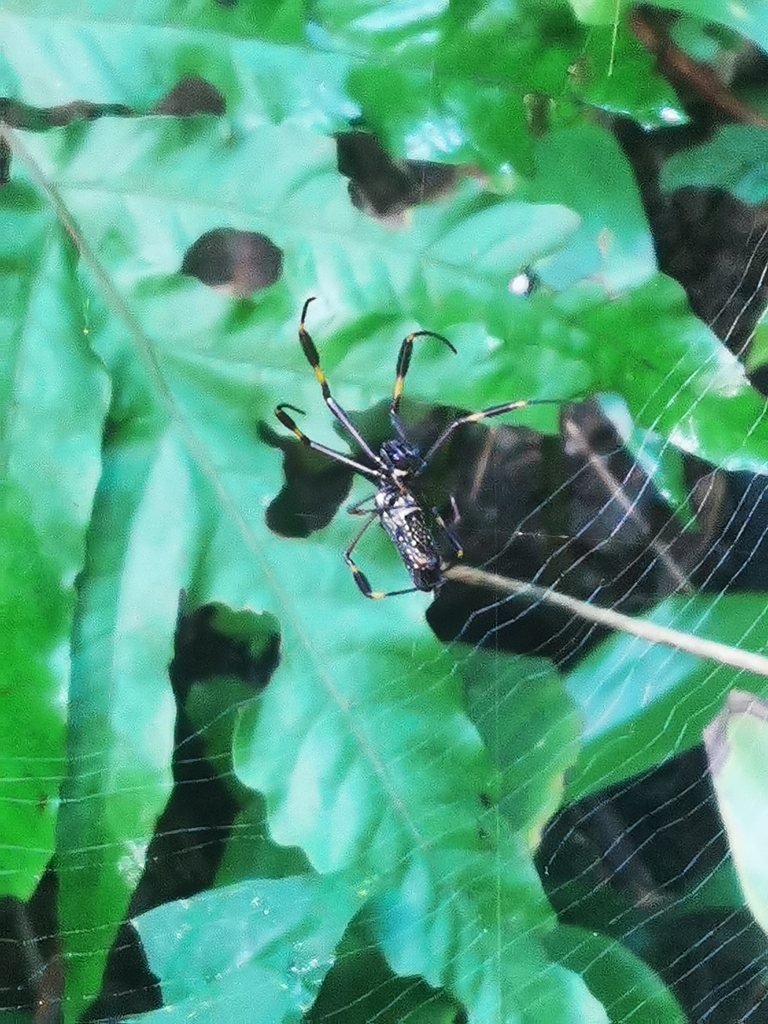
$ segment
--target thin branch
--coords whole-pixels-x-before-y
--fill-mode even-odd
[[[549,589],[466,566],[454,566],[445,572],[446,579],[492,589],[506,594],[524,596],[561,608],[587,621],[677,649],[718,663],[768,677],[768,657],[682,632],[612,610],[600,607]]]

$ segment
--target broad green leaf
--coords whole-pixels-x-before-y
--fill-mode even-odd
[[[728,695],[725,707],[705,729],[704,739],[719,810],[726,829],[730,851],[747,905],[764,931],[768,931],[768,876],[764,854],[768,833],[765,811],[768,795],[766,782],[768,765],[768,706],[765,701],[742,690],[732,690]]]
[[[585,724],[582,752],[568,779],[566,798],[570,801],[615,784],[700,742],[702,732],[729,690],[738,682],[741,687],[748,679],[757,695],[768,691],[765,679],[628,635],[613,636],[594,650],[565,679],[566,688],[581,710]],[[768,640],[768,620],[764,595],[670,597],[644,617],[657,624],[763,654]]]
[[[46,551],[45,539],[36,533],[29,510],[30,499],[6,480],[0,492],[0,640],[2,708],[0,712],[0,830],[4,839],[0,852],[0,875],[4,895],[27,899],[39,880],[52,853],[60,781],[64,770],[64,710],[68,681],[66,636],[72,613],[72,594],[62,586],[58,564]]]
[[[331,1015],[341,1024],[357,1024],[362,1020],[374,1020],[383,1024],[455,1024],[459,1007],[445,992],[435,991],[422,980],[411,977],[400,978],[391,971],[380,951],[372,944],[369,931],[362,927],[359,916],[350,926],[338,948],[335,963],[327,975],[314,1006],[305,1019],[308,1024],[320,1024]]]
[[[546,660],[532,658],[518,659],[477,651],[461,666],[468,713],[477,726],[499,776],[497,783],[499,807],[511,825],[527,836],[532,850],[538,845],[539,831],[561,803],[564,773],[574,764],[578,754],[581,723],[559,675]],[[492,830],[495,807],[485,827]]]
[[[338,445],[313,375],[296,340],[296,314],[307,295],[319,292],[311,326],[336,395],[346,408],[365,408],[391,391],[393,355],[403,334],[421,325],[450,335],[461,353],[420,346],[408,384],[412,396],[480,407],[518,395],[555,397],[626,385],[631,409],[668,428],[670,393],[689,410],[699,451],[741,443],[743,465],[761,449],[752,394],[716,342],[687,312],[678,289],[659,277],[611,303],[597,285],[519,300],[506,289],[514,272],[568,246],[578,222],[568,205],[487,196],[477,181],[464,181],[454,197],[414,211],[412,228],[396,233],[351,208],[330,142],[308,133],[266,126],[222,144],[219,124],[208,119],[178,124],[160,118],[82,126],[25,140],[13,168],[28,172],[79,239],[91,341],[116,383],[78,616],[71,775],[60,841],[63,875],[60,916],[67,943],[69,1012],[74,1017],[97,989],[104,958],[142,867],[142,857],[169,789],[173,709],[167,676],[180,590],[188,591],[189,608],[210,602],[272,614],[279,624],[284,659],[265,692],[240,714],[235,763],[241,779],[264,793],[272,841],[301,848],[315,869],[361,868],[379,909],[377,939],[398,973],[420,974],[464,1003],[472,1020],[527,1014],[539,1002],[554,1020],[602,1018],[579,978],[551,969],[540,939],[553,924],[522,836],[534,835],[565,765],[544,744],[539,774],[548,781],[515,823],[520,833],[487,832],[481,798],[495,780],[478,735],[463,711],[453,656],[425,639],[422,596],[382,604],[362,601],[340,557],[354,529],[341,518],[307,541],[278,539],[265,528],[264,510],[283,484],[279,454],[259,440],[255,425],[284,400],[308,409],[307,432]],[[283,277],[253,299],[236,302],[178,274],[186,250],[203,232],[222,226],[264,232],[284,251]],[[360,560],[376,586],[403,578],[398,558],[372,536],[361,547]],[[737,427],[725,440],[697,417],[697,402],[712,418],[724,405],[703,401],[714,387],[737,389],[729,399]],[[495,941],[498,906],[506,911],[503,943]],[[83,879],[95,896],[86,916],[81,897]],[[248,876],[247,855],[232,869],[235,877]]]
[[[540,743],[523,759],[536,781],[528,785],[490,742],[493,766],[463,707],[460,657],[425,639],[423,595],[384,603],[362,601],[340,558],[355,528],[341,517],[309,540],[293,541],[270,534],[263,513],[282,484],[279,454],[260,440],[256,427],[282,399],[308,408],[307,431],[338,446],[313,376],[296,341],[296,314],[307,295],[319,293],[311,325],[339,400],[352,409],[367,408],[391,391],[394,354],[403,335],[419,326],[449,334],[461,354],[420,346],[407,387],[414,397],[475,408],[516,397],[564,397],[614,389],[624,395],[638,424],[664,431],[680,446],[728,466],[765,468],[763,409],[732,357],[691,316],[678,289],[656,275],[634,186],[606,132],[556,129],[580,121],[579,90],[594,90],[593,103],[647,115],[648,94],[602,78],[608,34],[598,38],[581,83],[569,71],[588,38],[562,7],[521,16],[502,5],[348,5],[333,26],[334,8],[317,8],[306,35],[299,3],[264,3],[257,12],[218,4],[141,3],[115,25],[113,4],[81,4],[76,20],[49,0],[5,4],[0,72],[8,95],[40,104],[113,97],[145,111],[186,73],[205,74],[227,100],[228,118],[179,121],[166,117],[78,125],[25,140],[14,155],[12,187],[0,190],[5,239],[22,239],[10,265],[26,254],[54,282],[42,323],[58,335],[84,329],[115,384],[94,517],[90,514],[107,389],[86,353],[83,372],[44,366],[42,400],[22,419],[47,440],[61,422],[74,450],[55,445],[35,493],[13,528],[30,548],[41,545],[33,575],[49,584],[50,607],[24,661],[45,660],[63,635],[57,597],[80,570],[65,801],[57,832],[67,1019],[75,1020],[98,989],[103,963],[142,869],[145,850],[169,790],[174,708],[167,676],[181,591],[189,608],[213,601],[281,629],[281,664],[266,689],[239,712],[236,763],[242,778],[265,791],[244,807],[236,824],[263,841],[229,854],[218,881],[295,867],[307,906],[314,901],[310,868],[354,867],[342,885],[334,934],[315,921],[328,962],[350,915],[368,898],[375,940],[396,972],[448,988],[473,1020],[606,1020],[580,976],[553,963],[543,943],[555,924],[530,861],[529,846],[573,756],[573,719],[553,677],[526,705],[554,698],[540,713]],[[510,196],[490,196],[479,178],[463,179],[454,195],[414,211],[410,226],[395,232],[351,208],[329,134],[365,114],[398,154],[457,159],[506,174]],[[264,232],[283,250],[283,275],[271,289],[239,302],[179,275],[186,251],[204,232],[224,227]],[[219,1020],[243,1011],[254,983],[268,988],[276,1013],[299,1014],[311,1001],[324,968],[288,1003],[282,1001],[288,943],[281,931],[273,948],[279,972],[258,953],[245,969],[206,989]],[[232,965],[224,904],[212,900],[181,944],[220,968]],[[178,1019],[201,1010],[174,944],[158,950]],[[542,268],[560,260],[562,294],[518,299],[507,288],[522,267]],[[47,670],[34,694],[40,723],[51,723],[51,748],[33,754],[41,766],[63,741],[53,677]],[[376,582],[403,579],[397,555],[370,535],[360,549],[361,562]],[[43,236],[69,254],[62,225],[75,241],[83,268],[74,306],[71,266],[61,275],[40,255]],[[548,133],[538,146],[524,100],[532,89],[554,99]],[[500,792],[514,826],[489,829],[483,798]],[[62,472],[76,497],[77,513],[59,517],[62,498],[44,491]],[[200,712],[213,751],[226,749],[229,725],[223,708],[216,726]],[[44,405],[51,379],[61,382],[73,415]],[[613,182],[604,195],[591,186],[590,148]],[[528,189],[510,171],[531,166],[535,150],[544,174]],[[180,905],[152,933],[157,948],[188,910]],[[543,195],[554,167],[570,171],[569,188]],[[23,865],[31,881],[51,854],[46,842]],[[242,901],[230,903],[235,937],[248,918]],[[8,319],[27,328],[24,293]],[[517,740],[511,715],[502,722],[509,745]],[[285,883],[279,908],[297,894]],[[280,855],[274,841],[299,844]],[[341,46],[348,22],[357,34]],[[473,686],[485,682],[470,662]]]
[[[3,519],[0,600],[4,652],[1,688],[5,694],[0,713],[0,756],[3,784],[0,866],[3,893],[25,899],[32,893],[53,853],[60,784],[65,770],[65,720],[70,671],[68,636],[72,622],[75,577],[82,568],[86,530],[100,469],[100,440],[109,394],[106,376],[84,343],[88,309],[76,276],[74,247],[40,198],[26,183],[15,181],[4,187],[5,228],[0,234],[0,278],[4,291],[0,351],[1,378],[0,391],[0,506]]]
[[[499,16],[460,17],[443,2],[380,6],[315,4],[307,22],[303,6],[293,0],[258,5],[258,12],[203,4],[191,12],[179,2],[134,5],[129,18],[114,22],[111,4],[93,3],[68,16],[49,0],[9,1],[3,11],[4,45],[0,73],[7,95],[41,108],[83,101],[120,103],[146,114],[183,79],[193,75],[210,83],[223,97],[229,123],[246,130],[260,123],[286,123],[331,134],[362,122],[380,134],[395,156],[476,164],[492,171],[529,168],[531,147],[530,98],[536,95],[552,98],[554,123],[572,123],[580,117],[579,101],[635,116],[644,123],[662,123],[678,104],[672,90],[654,69],[627,30],[619,35],[619,52],[603,59],[616,45],[612,30],[594,30],[589,35],[561,10],[555,21],[544,12],[508,10]]]
[[[449,9],[448,0],[396,0],[385,7],[373,0],[343,0],[339,3],[334,3],[330,0],[316,0],[312,5],[313,20],[317,22],[331,38],[359,51],[365,47],[385,52],[390,49],[407,50],[428,43],[442,27]]]
[[[471,857],[464,851],[451,860],[443,857],[443,869],[449,871],[449,879],[441,879],[418,862],[405,877],[403,888],[374,902],[373,927],[391,966],[401,975],[418,973],[434,986],[440,982],[466,1006],[470,1024],[479,1024],[488,1020],[509,1022],[568,1021],[596,1024],[609,1021],[606,1012],[576,972],[552,963],[529,933],[530,924],[521,913],[520,889],[532,881],[505,860],[513,851],[508,844],[490,879],[486,857]],[[446,959],[443,949],[447,940],[453,953]]]
[[[59,149],[51,169],[79,221],[83,223],[106,264],[126,287],[142,273],[142,286],[131,299],[140,322],[156,323],[163,348],[170,353],[213,346],[219,356],[249,344],[259,363],[283,366],[293,318],[303,299],[352,260],[364,285],[330,307],[348,326],[352,315],[384,315],[391,307],[391,287],[398,289],[401,320],[390,316],[389,346],[417,322],[452,336],[461,348],[458,360],[439,352],[440,399],[473,408],[519,396],[566,398],[604,390],[623,394],[639,425],[666,433],[679,447],[729,468],[765,468],[764,403],[749,386],[738,361],[689,311],[682,289],[659,274],[610,302],[598,286],[576,285],[556,297],[541,292],[524,301],[501,289],[522,268],[556,252],[567,253],[574,219],[567,207],[536,206],[484,196],[468,181],[453,200],[415,211],[413,227],[402,237],[351,209],[341,179],[333,170],[333,146],[308,134],[298,147],[295,133],[265,127],[222,155],[214,125],[185,126],[180,136],[162,121],[92,125],[86,143],[71,157]],[[223,209],[238,210],[237,227],[263,231],[286,252],[284,277],[260,303],[258,338],[244,308],[231,318],[225,300],[216,301],[200,287],[173,279],[184,243],[223,223]],[[321,317],[328,306],[320,301],[312,311],[326,366],[333,370],[341,355]],[[370,367],[384,336],[359,337],[354,366]],[[120,228],[125,190],[131,193],[132,226],[119,244]],[[215,206],[196,168],[205,165],[218,182]],[[46,164],[52,158],[50,141],[36,137],[31,147]],[[622,218],[601,215],[605,237],[621,233]],[[610,277],[636,274],[619,253]],[[476,226],[471,250],[457,225],[463,219]],[[304,365],[296,342],[288,355],[297,371]],[[346,388],[352,406],[365,404],[362,391]],[[299,386],[307,395],[315,385],[305,370]],[[500,248],[504,236],[521,235],[514,247]],[[477,344],[490,347],[479,364]],[[618,210],[618,194],[607,210]]]
[[[587,277],[600,281],[608,295],[617,295],[646,282],[658,272],[653,243],[629,162],[614,138],[595,125],[583,125],[550,133],[538,141],[534,152],[535,174],[531,181],[524,184],[523,191],[529,200],[539,202],[558,202],[579,213],[580,223],[568,242],[538,264],[537,270],[546,284],[559,291]]]
[[[376,617],[354,610],[355,630],[348,633],[340,623],[333,635],[318,635],[307,654],[324,686],[306,686],[298,693],[291,673],[279,672],[258,704],[243,712],[235,745],[235,769],[241,780],[267,796],[272,834],[278,843],[302,845],[316,869],[325,872],[343,870],[364,856],[376,874],[404,860],[413,846],[427,845],[433,833],[447,845],[476,846],[479,795],[489,781],[480,738],[462,712],[458,688],[445,682],[453,661],[420,634],[418,623],[398,614],[399,640],[383,646]],[[303,566],[302,583],[312,583],[306,596],[293,588],[297,612],[309,605],[321,582],[321,569],[309,563]],[[415,770],[416,760],[428,764],[429,776]],[[411,667],[417,667],[422,685],[415,689]],[[462,766],[460,773],[447,771],[447,759]],[[324,679],[323,663],[334,675]]]
[[[371,930],[397,974],[423,976],[430,985],[445,987],[466,1006],[470,1020],[534,1020],[531,1006],[546,1007],[549,1020],[603,1019],[601,1010],[572,977],[546,968],[537,937],[548,927],[548,916],[527,850],[519,839],[497,828],[489,836],[481,816],[480,795],[491,782],[478,735],[462,714],[459,690],[451,679],[451,659],[421,639],[406,606],[389,614],[388,629],[397,615],[396,640],[377,641],[378,625],[371,603],[355,613],[355,629],[348,634],[341,619],[331,634],[313,633],[312,652],[320,685],[298,687],[296,670],[277,673],[258,706],[243,716],[235,750],[235,769],[242,780],[267,795],[272,837],[279,843],[302,845],[317,870],[336,871],[361,862],[375,901]],[[324,585],[314,557],[307,560],[293,595],[297,609],[307,608],[304,631],[310,629],[309,605]],[[546,745],[539,753],[554,778],[559,765]],[[478,664],[469,666],[477,686],[492,682],[492,672],[483,675]],[[504,925],[500,940],[497,916],[502,905]],[[500,862],[491,852],[497,845],[504,851]],[[298,652],[285,652],[292,662]]]
[[[115,21],[92,9],[78,17],[67,16],[60,5],[41,0],[28,3],[4,4],[2,15],[4,47],[0,60],[0,81],[5,81],[5,92],[16,99],[41,108],[87,100],[102,103],[120,103],[147,115],[181,80],[193,76],[206,81],[224,97],[227,121],[243,128],[261,123],[287,123],[328,133],[345,129],[359,112],[344,88],[349,59],[306,47],[302,31],[289,30],[284,41],[279,43],[269,31],[253,35],[261,27],[253,20],[270,5],[250,9],[230,8],[226,12],[217,4],[200,5],[197,26],[187,4],[143,4],[130,19]],[[172,18],[167,7],[177,8]]]
[[[593,27],[586,37],[584,48],[571,72],[575,79],[577,92],[585,102],[603,110],[632,117],[644,126],[656,127],[668,124],[681,124],[687,121],[687,115],[668,82],[659,75],[656,68],[656,58],[646,49],[632,32],[623,19],[619,24],[602,27]]]
[[[768,12],[761,0],[749,0],[735,5],[725,0],[655,0],[653,6],[679,13],[684,13],[703,21],[722,26],[742,37],[751,40],[763,51],[768,50]]]
[[[710,141],[672,155],[664,164],[660,177],[660,186],[668,191],[687,186],[711,187],[718,186],[729,191],[738,199],[751,204],[763,203],[768,195],[768,166],[765,155],[765,128],[746,125],[724,125],[718,129]]]
[[[582,973],[591,991],[601,999],[613,1024],[628,1022],[635,1024],[684,1024],[687,1019],[675,998],[656,973],[621,943],[592,931],[566,926],[559,926],[547,941],[547,947],[565,966]]]
[[[568,0],[569,4],[578,20],[590,26],[602,26],[616,24],[622,13],[622,5],[617,3],[613,0]]]
[[[108,443],[88,541],[88,552],[76,613],[68,745],[69,767],[58,825],[59,912],[65,953],[68,957],[67,992],[73,1008],[96,997],[109,944],[144,867],[144,855],[171,788],[171,761],[175,708],[167,674],[180,595],[190,581],[192,540],[196,520],[193,487],[187,459],[172,432],[162,430],[150,438],[145,423],[140,437],[130,430]]]
[[[160,980],[165,1008],[135,1020],[189,1019],[189,1014],[204,1020],[225,1019],[233,1024],[249,1024],[256,1012],[263,1021],[299,1021],[311,1005],[325,975],[333,963],[335,947],[360,903],[350,879],[298,877],[275,880],[250,881],[198,894],[192,898],[158,907],[134,920],[153,972]]]
[[[624,397],[638,425],[664,435],[679,448],[732,470],[751,469],[765,473],[768,436],[765,399],[750,387],[741,363],[690,311],[682,288],[670,279],[658,274],[644,285],[609,303],[583,289],[573,289],[568,301],[572,302],[569,320],[589,337],[591,365],[597,389],[613,391]]]
[[[255,435],[254,420],[267,416],[286,391],[320,397],[295,341],[295,322],[273,330],[286,302],[285,283],[274,288],[263,309],[240,307],[240,321],[223,296],[174,276],[186,244],[217,222],[227,193],[233,209],[241,206],[246,172],[259,165],[287,186],[293,208],[275,215],[274,197],[238,214],[239,226],[274,224],[287,254],[286,277],[295,290],[297,275],[318,276],[313,246],[338,234],[345,220],[362,229],[367,243],[392,237],[349,209],[324,162],[317,182],[296,161],[296,135],[272,135],[272,163],[225,161],[214,205],[194,170],[201,155],[192,144],[185,163],[163,124],[141,125],[129,146],[124,123],[94,125],[92,152],[58,146],[62,137],[37,137],[37,153],[48,154],[50,140],[67,169],[54,191],[45,178],[52,168],[29,163],[30,172],[72,223],[84,260],[83,288],[92,292],[90,340],[112,373],[116,387],[78,612],[71,746],[72,769],[58,838],[62,878],[60,916],[66,937],[68,1014],[73,1018],[96,993],[107,950],[139,876],[147,843],[169,790],[173,708],[167,674],[180,591],[188,590],[191,606],[212,602],[272,611],[281,625],[285,658],[262,698],[241,717],[236,765],[241,778],[265,792],[272,839],[303,848],[314,866],[362,865],[369,894],[407,899],[409,879],[422,870],[432,879],[426,898],[444,909],[449,933],[472,946],[458,963],[446,945],[425,962],[415,932],[403,955],[388,951],[409,974],[424,972],[468,1003],[471,1019],[483,1019],[495,997],[487,965],[509,996],[497,1004],[503,1019],[534,997],[547,1003],[556,1019],[568,1020],[574,999],[602,1019],[578,979],[547,967],[536,936],[552,923],[526,850],[516,849],[500,883],[495,859],[478,827],[487,773],[480,739],[461,710],[458,688],[450,684],[451,661],[425,639],[418,600],[399,603],[381,619],[381,608],[361,601],[340,558],[349,530],[341,523],[300,546],[268,536],[261,511],[280,486],[279,458]],[[429,211],[419,236],[391,253],[391,272],[378,275],[380,289],[406,258],[416,280],[430,262],[421,254],[426,240],[437,244],[447,230],[445,210]],[[484,280],[489,298],[503,280],[503,259],[457,250],[457,280]],[[498,884],[502,884],[518,955],[513,963],[493,940]],[[452,919],[450,879],[458,850],[475,854],[461,869],[476,881],[462,892],[461,914]],[[307,215],[323,181],[332,199],[320,232]],[[399,616],[399,648],[382,649],[382,627],[392,628],[392,616]],[[335,609],[332,629],[317,615],[318,597],[326,593]],[[423,659],[425,694],[414,688],[414,657]],[[420,774],[425,758],[435,781],[429,793]],[[464,200],[472,217],[486,201],[475,195]],[[260,140],[261,161],[268,155],[269,133]],[[447,752],[458,767],[445,772]],[[499,230],[486,216],[483,231]]]

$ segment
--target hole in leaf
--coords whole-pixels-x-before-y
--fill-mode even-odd
[[[213,85],[205,79],[196,75],[188,75],[181,78],[178,83],[165,94],[152,108],[152,113],[165,115],[186,116],[201,114],[223,115],[227,107],[223,94]]]
[[[267,236],[258,233],[222,228],[218,228],[201,235],[189,248],[185,254],[181,269],[183,273],[195,277],[209,287],[226,289],[239,297],[244,297],[257,290],[265,288],[277,281],[281,274],[283,253]]]
[[[390,158],[374,135],[360,131],[337,135],[337,165],[340,172],[350,179],[348,189],[353,205],[374,217],[396,223],[401,221],[408,207],[446,195],[454,186],[461,169],[452,166],[423,161],[396,161]]]

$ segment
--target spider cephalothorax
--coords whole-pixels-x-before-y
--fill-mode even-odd
[[[419,449],[409,442],[399,439],[387,440],[381,445],[380,452],[381,461],[390,467],[394,475],[403,479],[421,473],[425,467],[424,459]]]

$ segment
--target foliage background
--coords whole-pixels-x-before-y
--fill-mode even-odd
[[[6,919],[27,914],[35,955],[22,964],[12,926],[2,997],[17,1019],[98,1019],[109,1014],[241,1020],[683,1021],[658,935],[675,926],[696,950],[695,916],[749,920],[729,859],[678,880],[657,904],[601,884],[585,869],[553,890],[534,862],[543,827],[562,802],[593,799],[696,745],[734,683],[734,672],[618,636],[564,674],[548,662],[436,639],[424,623],[428,594],[380,603],[360,599],[339,556],[351,533],[343,515],[304,538],[278,536],[264,516],[285,482],[279,452],[264,429],[278,400],[308,410],[301,424],[312,437],[339,446],[295,336],[301,302],[317,293],[310,324],[340,403],[367,410],[390,391],[397,342],[416,326],[449,335],[459,352],[421,345],[407,387],[413,399],[469,409],[525,398],[619,396],[640,454],[652,453],[654,483],[679,518],[689,515],[682,454],[731,472],[765,473],[768,436],[762,399],[736,356],[691,309],[682,286],[660,272],[640,192],[613,127],[620,116],[651,132],[688,120],[686,106],[639,40],[622,5],[429,3],[70,3],[7,0],[1,13],[2,153],[9,179],[0,191],[2,293],[2,571],[3,702],[0,711],[0,864]],[[335,135],[374,131],[389,157],[457,167],[444,193],[384,223],[352,205]],[[751,203],[763,201],[759,126],[738,126],[668,163],[664,188],[720,184]],[[661,621],[760,651],[765,646],[761,594],[672,596],[652,612]],[[760,5],[671,4],[679,44],[720,57],[744,41],[765,48],[768,20]],[[257,234],[257,280],[230,273],[213,288],[190,272],[201,237],[224,229]],[[377,583],[402,579],[395,553],[373,543],[364,556]],[[205,81],[201,114],[179,109],[178,85]],[[171,812],[187,786],[202,817],[182,828]],[[762,963],[762,936],[743,925],[744,962]],[[530,409],[519,422],[553,434],[557,415]],[[150,973],[120,957],[135,944],[139,934]],[[508,286],[524,270],[539,283],[526,297]],[[763,693],[764,682],[741,674],[739,688]]]

